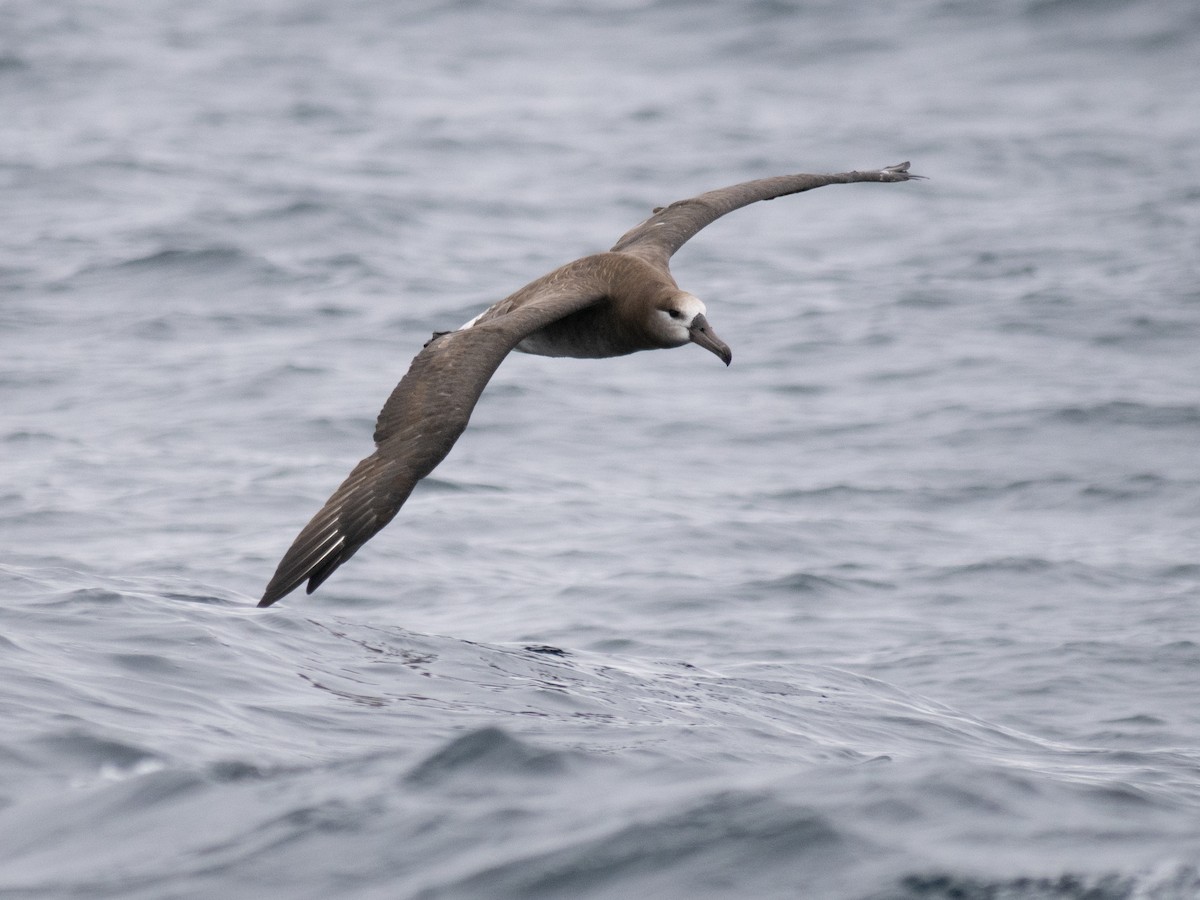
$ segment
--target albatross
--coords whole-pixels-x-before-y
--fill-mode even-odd
[[[434,333],[381,409],[374,432],[375,451],[361,461],[295,539],[280,562],[258,605],[266,608],[306,581],[310,594],[395,516],[420,480],[433,472],[465,429],[475,405],[493,373],[511,350],[553,357],[604,358],[695,343],[730,365],[732,352],[711,327],[703,301],[678,287],[667,266],[672,255],[709,223],[746,205],[828,185],[864,182],[901,183],[915,178],[907,162],[881,169],[830,174],[796,174],[753,180],[707,192],[654,210],[650,217],[623,235],[609,251],[577,259],[533,281],[453,331]]]

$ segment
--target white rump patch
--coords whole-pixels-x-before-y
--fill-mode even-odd
[[[464,330],[472,327],[485,315],[488,310],[485,310],[462,325],[456,330]]]

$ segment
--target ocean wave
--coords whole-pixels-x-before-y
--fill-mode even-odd
[[[1190,404],[1166,405],[1132,401],[1110,401],[1086,406],[1068,406],[1051,411],[1046,414],[1057,420],[1074,425],[1086,425],[1107,424],[1136,426],[1142,428],[1160,428],[1193,427],[1200,424],[1200,406]]]
[[[1200,894],[1200,871],[1188,864],[1169,864],[1154,871],[1133,875],[1114,873],[1095,875],[1083,873],[1065,873],[1057,875],[984,878],[965,874],[943,873],[905,876],[887,896],[886,900],[1011,900],[1188,900]],[[885,900],[882,894],[869,900]]]

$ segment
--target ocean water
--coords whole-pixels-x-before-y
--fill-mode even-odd
[[[0,21],[0,898],[93,898],[835,898],[839,900],[1178,900],[1200,896],[1200,9],[1190,0],[915,0],[867,5],[811,0],[535,0],[424,2],[6,0]],[[564,261],[606,248],[653,207],[736,181],[789,172],[878,167],[908,159],[927,182],[837,186],[744,209],[708,227],[675,256],[673,270],[735,352],[730,369],[696,347],[593,362],[513,355],[498,371],[461,442],[391,524],[315,594],[253,608],[282,551],[370,445],[374,416],[422,343]]]

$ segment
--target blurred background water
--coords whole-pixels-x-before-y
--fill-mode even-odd
[[[1200,288],[1200,9],[1190,0],[915,0],[864,5],[813,0],[664,0],[391,2],[6,0],[0,9],[0,889],[3,897],[425,897],[1188,898],[1200,896],[1200,525]],[[695,348],[594,362],[514,356],[501,367],[458,446],[395,521],[319,591],[260,612],[252,606],[292,537],[369,447],[374,416],[422,343],[565,260],[606,248],[654,206],[766,174],[879,167],[906,159],[930,182],[834,187],[741,210],[700,233],[673,260],[680,286],[701,296],[736,357],[730,370]]]

